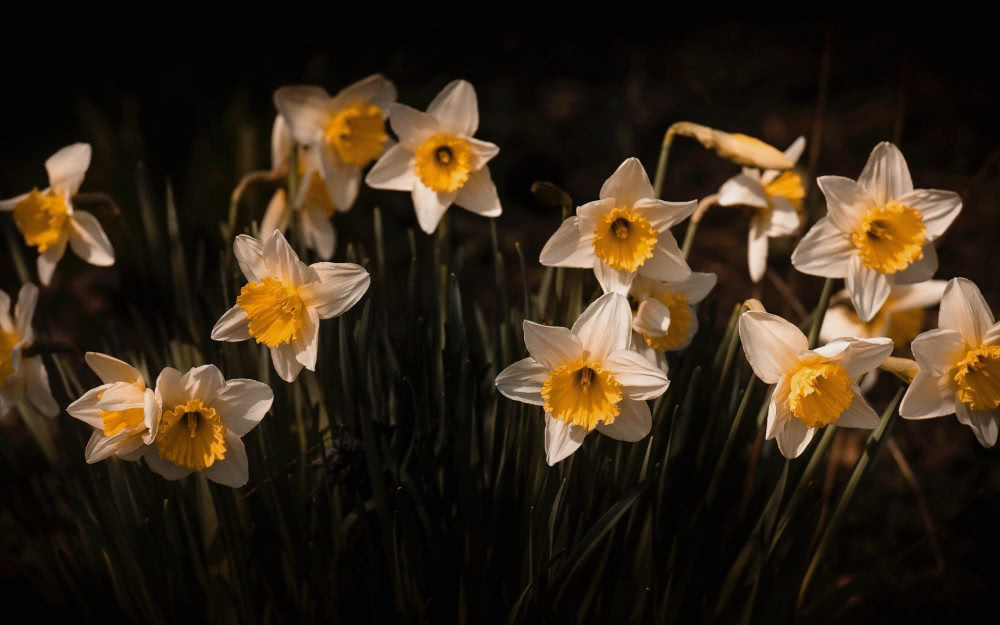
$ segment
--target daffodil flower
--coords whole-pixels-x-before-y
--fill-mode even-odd
[[[817,222],[798,245],[792,256],[792,264],[803,273],[831,278],[844,278],[853,305],[862,321],[870,321],[883,306],[893,285],[923,282],[931,278],[938,267],[937,255],[932,242],[942,235],[961,210],[961,198],[952,191],[914,189],[906,162],[896,146],[884,141],[876,146],[857,181],[837,176],[823,176],[816,180],[827,201],[828,215]]]
[[[273,393],[267,385],[255,380],[239,379],[226,380],[215,365],[202,365],[184,373],[169,367],[163,369],[156,381],[155,398],[163,411],[153,445],[145,446],[143,457],[152,470],[168,480],[180,479],[194,472],[201,472],[207,479],[230,487],[240,487],[247,483],[249,474],[246,450],[241,438],[257,425],[273,404]]]
[[[692,272],[687,279],[675,282],[657,281],[639,276],[633,282],[629,295],[639,303],[632,320],[633,337],[632,342],[634,348],[666,371],[666,352],[681,350],[688,346],[698,329],[698,320],[693,306],[702,301],[716,284],[717,278],[714,273]]]
[[[154,390],[146,387],[144,376],[135,368],[120,360],[101,353],[87,352],[84,359],[103,384],[90,390],[66,408],[69,414],[95,428],[85,450],[86,463],[94,463],[114,455],[123,460],[136,461],[144,454],[147,446],[152,444],[157,434],[161,413]]]
[[[909,419],[924,419],[955,414],[960,422],[971,427],[980,443],[986,448],[996,444],[1000,422],[1000,327],[977,286],[967,279],[957,278],[949,281],[940,304],[938,329],[922,333],[912,342],[912,350],[919,368],[900,405],[900,416]]]
[[[669,228],[691,215],[698,202],[669,202],[656,199],[647,174],[637,158],[628,158],[602,186],[598,200],[579,206],[576,215],[564,221],[542,249],[539,261],[545,266],[592,268],[604,291],[626,295],[636,274],[655,280],[675,282],[685,280],[692,274]]]
[[[110,266],[114,264],[114,252],[111,244],[97,219],[90,212],[73,209],[72,198],[80,188],[91,159],[90,144],[78,143],[62,148],[45,162],[50,185],[41,191],[36,188],[29,192],[7,200],[0,201],[0,211],[13,211],[15,224],[29,246],[37,247],[38,252],[37,267],[40,283],[48,285],[58,262],[62,257],[68,244],[76,255],[88,263],[99,266]]]
[[[545,446],[547,463],[551,466],[573,453],[593,429],[615,439],[633,442],[643,439],[651,429],[651,414],[646,401],[662,394],[669,384],[666,374],[655,368],[641,355],[629,349],[631,333],[631,311],[626,298],[610,292],[596,300],[583,312],[571,330],[523,321],[524,339],[530,356],[507,367],[494,381],[501,394],[511,399],[545,407]]]
[[[275,121],[272,133],[272,169],[277,170],[290,166],[292,150],[298,150],[297,167],[299,183],[295,197],[290,204],[285,190],[279,187],[268,204],[260,226],[261,237],[266,237],[274,230],[286,231],[294,214],[297,218],[298,233],[307,248],[315,250],[319,256],[325,260],[332,257],[336,247],[336,235],[331,219],[337,209],[332,200],[327,186],[323,179],[318,149],[296,146],[282,117],[278,116]]]
[[[400,143],[390,148],[368,173],[365,182],[373,188],[410,192],[419,225],[425,233],[433,233],[447,209],[454,203],[474,213],[487,217],[498,217],[502,209],[487,163],[500,151],[495,144],[473,138],[479,124],[477,97],[473,86],[465,80],[457,80],[448,84],[432,101],[425,113],[401,104],[393,104],[390,111],[390,123]]]
[[[840,291],[832,297],[820,331],[820,339],[827,342],[839,337],[848,336],[863,338],[871,338],[885,336],[892,339],[896,349],[902,350],[919,334],[924,325],[926,308],[937,305],[941,301],[947,282],[942,280],[930,280],[915,284],[899,284],[892,287],[889,297],[873,318],[867,322],[862,321],[852,307],[846,290]]]
[[[52,417],[59,413],[59,407],[52,395],[46,370],[41,355],[24,357],[24,351],[33,345],[34,335],[31,323],[37,303],[38,289],[34,284],[28,283],[21,286],[12,320],[10,312],[11,299],[7,293],[0,289],[0,415],[5,414],[21,399],[26,396],[30,403],[45,415]]]
[[[384,123],[390,106],[396,99],[396,90],[393,84],[382,75],[376,74],[348,86],[332,97],[323,88],[311,86],[292,86],[279,88],[274,95],[274,102],[280,114],[287,123],[296,142],[307,149],[315,149],[320,172],[334,205],[341,210],[348,210],[353,204],[359,191],[362,169],[380,157],[391,142]],[[304,181],[307,191],[312,182],[311,173]]]
[[[317,357],[319,320],[339,316],[356,304],[369,287],[370,277],[364,268],[356,264],[320,262],[308,266],[302,263],[281,232],[274,229],[264,242],[247,235],[239,235],[234,242],[234,251],[241,270],[248,281],[237,298],[236,304],[222,316],[213,329],[211,336],[213,340],[236,342],[252,338],[270,348],[273,366],[281,378],[289,383],[294,380],[303,367],[314,371]]]
[[[801,176],[794,169],[761,171],[755,168],[744,168],[742,173],[727,180],[719,190],[717,203],[721,206],[749,206],[756,210],[751,220],[748,241],[748,265],[751,278],[754,283],[759,282],[766,271],[768,251],[768,239],[795,234],[800,225],[805,190]],[[797,162],[805,146],[805,139],[800,137],[783,153],[792,163]]]
[[[767,440],[776,438],[779,449],[786,458],[795,458],[802,454],[818,429],[833,424],[843,427],[871,429],[878,425],[880,419],[866,401],[854,380],[879,366],[892,353],[892,340],[883,337],[870,339],[842,338],[810,351],[806,336],[794,325],[775,315],[759,311],[747,311],[740,316],[739,332],[745,354],[756,376],[766,384],[773,385],[765,431]]]

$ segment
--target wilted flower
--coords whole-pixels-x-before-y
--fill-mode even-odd
[[[273,393],[267,385],[251,379],[225,380],[215,365],[205,365],[191,369],[182,375],[177,369],[165,368],[157,378],[155,396],[163,411],[153,445],[145,447],[144,458],[153,471],[170,480],[180,479],[194,472],[203,472],[206,478],[226,486],[239,487],[248,482],[248,460],[241,437],[254,428],[272,406]]]
[[[296,142],[307,149],[316,151],[315,158],[319,168],[306,170],[303,184],[307,190],[312,182],[312,171],[320,172],[334,204],[341,210],[347,210],[353,205],[360,187],[362,169],[382,155],[391,142],[385,128],[385,122],[390,106],[396,99],[396,90],[393,84],[382,75],[376,74],[348,86],[332,97],[323,88],[310,86],[291,86],[279,88],[274,95],[274,102],[280,114],[287,123]]]
[[[67,244],[84,261],[97,266],[109,266],[114,264],[114,252],[111,244],[97,219],[88,211],[74,210],[72,200],[82,183],[91,159],[91,146],[85,143],[76,143],[60,150],[44,162],[49,180],[49,186],[40,191],[36,188],[29,192],[7,200],[0,201],[0,211],[13,211],[15,223],[27,245],[36,247],[39,253],[37,268],[40,282],[44,285],[49,284],[56,265],[65,252]]]
[[[6,414],[24,395],[41,412],[50,417],[58,414],[59,408],[52,395],[46,370],[41,355],[25,357],[24,352],[33,345],[34,335],[31,323],[37,302],[38,289],[34,284],[28,283],[21,287],[12,320],[10,313],[10,296],[0,289],[0,414]]]
[[[124,460],[135,461],[143,455],[146,446],[152,444],[157,434],[161,412],[153,389],[147,388],[144,377],[137,369],[122,361],[101,353],[87,352],[85,356],[86,362],[102,381],[101,385],[90,390],[66,408],[69,414],[95,428],[85,450],[86,463],[94,463],[114,455]]]
[[[656,199],[646,172],[637,158],[628,158],[602,186],[598,200],[577,207],[577,216],[565,220],[544,246],[540,256],[541,264],[549,266],[592,268],[604,291],[626,295],[636,274],[655,280],[670,281],[684,281],[692,274],[669,228],[691,215],[697,205],[697,201],[683,202],[669,202]]]
[[[666,371],[665,352],[683,349],[688,346],[698,329],[698,320],[693,306],[703,300],[715,285],[718,277],[713,273],[692,272],[687,279],[675,282],[656,281],[640,276],[633,281],[630,294],[639,304],[632,320],[633,338],[633,347]]]
[[[645,437],[651,429],[651,414],[645,400],[655,398],[665,391],[669,383],[665,373],[652,367],[645,357],[629,349],[631,333],[631,312],[627,300],[621,295],[608,293],[593,302],[581,315],[571,330],[524,321],[524,340],[530,356],[507,367],[496,379],[495,383],[502,394],[511,399],[544,407],[546,424],[545,435],[546,460],[550,466],[573,453],[591,431],[596,430],[618,440],[637,441]]]
[[[876,146],[857,182],[840,176],[822,176],[816,181],[827,199],[828,215],[817,222],[798,245],[792,256],[793,265],[803,273],[831,278],[844,277],[854,307],[862,321],[870,321],[883,306],[893,285],[922,282],[931,278],[939,265],[932,241],[942,235],[961,210],[961,198],[952,191],[914,189],[908,168],[901,152],[892,143],[884,142]]]
[[[690,122],[677,122],[671,126],[669,132],[696,139],[706,148],[714,151],[721,157],[743,166],[777,170],[788,169],[794,166],[795,160],[760,139],[743,134],[726,132]]]
[[[317,357],[319,320],[339,316],[352,307],[368,289],[371,278],[364,268],[356,264],[320,262],[307,266],[300,260],[279,230],[275,230],[262,242],[247,235],[239,235],[234,242],[234,252],[243,273],[249,282],[243,287],[235,305],[223,315],[212,330],[211,339],[234,342],[252,338],[270,348],[274,368],[282,379],[289,382],[294,380],[303,367],[314,371]]]
[[[768,250],[768,238],[787,236],[795,233],[801,222],[802,206],[805,190],[801,176],[794,169],[780,170],[771,169],[762,171],[755,168],[744,168],[742,173],[726,181],[719,190],[717,203],[721,206],[748,206],[756,209],[750,223],[748,242],[748,264],[752,282],[759,282],[766,271]],[[797,161],[805,146],[805,139],[800,137],[783,153],[793,164]]]
[[[938,329],[922,333],[912,342],[912,351],[920,369],[908,388],[900,406],[900,416],[909,419],[925,419],[954,413],[960,422],[971,427],[980,443],[987,448],[996,444],[1000,422],[1000,328],[977,286],[966,278],[955,278],[948,283],[940,304]]]
[[[475,89],[468,81],[457,80],[448,84],[432,101],[425,113],[398,103],[391,105],[390,123],[399,140],[372,168],[364,181],[373,188],[410,192],[420,227],[427,233],[433,233],[448,207],[454,203],[474,213],[488,217],[498,217],[502,210],[487,164],[500,150],[495,144],[473,138],[480,123]]]
[[[746,357],[758,378],[766,384],[775,385],[771,396],[766,428],[766,439],[776,438],[780,450],[787,459],[800,456],[818,429],[834,423],[839,426],[871,429],[878,425],[879,417],[866,402],[854,380],[877,367],[891,355],[892,343],[888,338],[859,339],[842,338],[813,350],[808,349],[808,339],[797,327],[778,316],[760,311],[747,311],[740,316],[739,332]]]

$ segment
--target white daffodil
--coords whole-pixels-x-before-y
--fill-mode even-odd
[[[675,282],[658,281],[639,276],[633,281],[630,294],[639,304],[632,320],[633,337],[632,342],[634,348],[666,371],[666,352],[679,350],[688,346],[698,329],[698,320],[693,306],[705,298],[718,281],[714,273],[692,272],[687,279]]]
[[[1000,422],[1000,323],[995,323],[993,314],[976,285],[965,278],[955,278],[948,283],[940,304],[938,329],[922,333],[912,342],[912,350],[919,368],[900,405],[900,416],[909,419],[926,419],[955,413],[960,422],[971,427],[980,443],[987,448],[996,444]]]
[[[937,305],[941,301],[947,282],[942,280],[931,280],[915,284],[899,284],[892,287],[888,299],[868,323],[861,320],[850,304],[848,292],[844,289],[833,296],[820,330],[820,339],[826,342],[845,336],[863,338],[888,337],[892,339],[896,349],[902,350],[919,334],[924,325],[926,308]]]
[[[10,312],[11,299],[7,293],[0,289],[0,415],[5,414],[21,399],[26,396],[30,403],[45,415],[52,417],[58,414],[59,408],[51,393],[48,376],[41,356],[24,357],[24,352],[33,344],[34,336],[31,324],[38,298],[38,287],[28,282],[21,287],[12,320]]]
[[[314,371],[317,357],[319,320],[339,316],[356,304],[370,286],[370,276],[364,268],[356,264],[320,262],[308,266],[301,262],[280,231],[274,229],[263,243],[247,235],[239,235],[234,242],[234,251],[240,267],[248,282],[242,289],[235,305],[222,316],[213,329],[211,336],[213,340],[236,342],[252,338],[270,348],[274,368],[283,380],[291,383],[303,367]]]
[[[95,428],[85,450],[86,463],[94,463],[114,455],[124,460],[134,461],[139,459],[156,437],[160,419],[161,411],[153,389],[147,388],[144,377],[137,369],[122,361],[101,353],[87,352],[85,356],[86,362],[102,381],[101,385],[90,390],[66,408],[69,414]]]
[[[754,283],[759,282],[766,271],[768,251],[768,239],[795,234],[800,225],[802,202],[805,195],[805,189],[801,176],[794,169],[761,171],[755,168],[744,168],[742,173],[726,181],[719,190],[717,203],[721,206],[749,206],[756,210],[751,220],[748,241],[748,265],[751,278]],[[800,137],[783,153],[793,163],[797,162],[805,147],[805,137]]]
[[[540,263],[546,266],[592,268],[604,291],[626,295],[636,274],[655,280],[678,282],[685,280],[692,274],[669,228],[691,215],[698,202],[669,202],[656,199],[646,172],[637,158],[628,158],[602,186],[598,200],[577,207],[577,216],[566,219],[544,246],[540,255]]]
[[[294,201],[290,203],[285,190],[280,187],[271,198],[260,226],[261,235],[265,238],[274,230],[286,231],[293,215],[297,217],[297,230],[307,248],[314,249],[322,259],[332,258],[336,245],[336,235],[331,219],[337,209],[332,200],[327,186],[323,179],[318,149],[296,146],[282,117],[278,116],[275,121],[272,133],[272,169],[276,171],[288,167],[291,161],[291,150],[297,149],[298,186]]]
[[[507,367],[494,381],[502,394],[511,399],[545,407],[545,446],[547,463],[551,466],[573,453],[591,431],[596,430],[615,439],[633,442],[643,439],[651,429],[651,414],[646,401],[662,394],[670,383],[664,373],[652,367],[645,357],[629,349],[631,330],[631,311],[626,298],[610,292],[596,300],[583,312],[571,330],[523,321],[524,339],[530,356]]]
[[[90,144],[78,143],[62,148],[45,162],[50,185],[41,191],[36,188],[29,192],[7,200],[0,201],[0,211],[13,211],[15,223],[27,245],[36,247],[38,251],[37,267],[40,283],[48,286],[58,261],[62,258],[68,243],[75,254],[88,263],[99,266],[110,266],[114,264],[114,252],[111,244],[97,219],[90,212],[73,209],[72,198],[80,188],[91,159]]]
[[[432,101],[425,113],[401,104],[393,104],[390,111],[390,123],[400,142],[389,149],[368,173],[365,182],[373,188],[410,192],[420,227],[427,233],[433,233],[447,209],[454,203],[474,213],[487,217],[498,217],[503,211],[487,164],[500,150],[495,144],[473,138],[479,124],[477,97],[473,86],[465,80],[457,80],[448,84]]]
[[[242,437],[255,427],[271,407],[274,395],[268,386],[258,381],[247,379],[226,380],[215,365],[205,365],[191,369],[182,375],[178,370],[168,367],[162,370],[156,381],[155,398],[163,412],[153,445],[146,446],[143,456],[152,470],[169,480],[180,479],[195,471],[202,472],[208,479],[227,486],[240,487],[248,482],[248,461]]]
[[[740,316],[739,332],[745,354],[754,372],[761,381],[774,386],[770,401],[766,427],[766,439],[776,438],[781,453],[787,458],[796,458],[806,449],[817,429],[834,423],[839,426],[871,429],[878,425],[879,417],[866,402],[854,380],[879,366],[892,353],[892,341],[888,338],[859,339],[842,338],[810,351],[807,338],[797,327],[778,316],[760,311],[749,311]]]
[[[914,189],[907,165],[900,151],[892,143],[884,142],[876,146],[857,181],[837,176],[823,176],[816,180],[827,201],[828,215],[817,222],[798,245],[792,256],[792,264],[803,273],[831,278],[845,278],[847,290],[856,311],[863,321],[870,321],[884,304],[893,285],[922,282],[931,278],[938,267],[937,255],[932,242],[942,235],[961,210],[961,198],[952,191]]]
[[[362,169],[381,156],[391,142],[384,124],[390,107],[397,97],[393,83],[376,73],[345,88],[332,97],[323,88],[310,86],[292,86],[279,88],[274,95],[274,102],[280,114],[287,123],[296,142],[307,149],[316,151],[317,170],[328,188],[329,196],[337,208],[346,212],[353,204],[359,191]]]

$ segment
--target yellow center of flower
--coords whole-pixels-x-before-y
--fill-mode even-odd
[[[796,170],[786,170],[771,182],[764,186],[764,190],[769,199],[776,197],[783,197],[792,204],[801,220],[803,216],[803,211],[802,207],[805,194],[805,189],[801,175]]]
[[[611,425],[620,412],[620,403],[623,396],[620,383],[598,363],[577,359],[550,371],[541,391],[544,402],[545,411],[555,418],[572,425],[577,425],[592,431],[600,422]]]
[[[968,350],[964,356],[956,365],[954,380],[958,388],[957,393],[958,399],[967,405],[974,411],[988,411],[1000,407],[1000,346],[983,346],[978,348]]]
[[[922,258],[922,249],[926,239],[926,230],[920,213],[911,207],[893,201],[883,206],[869,209],[852,236],[852,240],[859,253],[862,263],[867,267],[884,274],[892,274],[904,269],[914,262]]]
[[[850,405],[853,399],[853,393],[851,389],[851,381],[846,369],[838,365],[826,363],[827,364],[801,365],[791,376],[788,406],[793,415],[810,428],[825,426],[836,421]]]
[[[318,206],[323,210],[327,217],[332,217],[335,211],[335,205],[329,194],[328,188],[320,173],[317,171],[310,172],[306,181],[306,175],[305,166],[303,160],[299,158],[298,165],[298,173],[301,183],[307,185],[303,203]]]
[[[68,237],[69,216],[67,204],[63,196],[49,192],[44,194],[35,187],[28,196],[14,206],[14,219],[17,227],[23,236],[27,245],[37,247],[39,253],[44,253],[50,246],[58,244]]]
[[[614,208],[599,219],[594,231],[593,247],[596,256],[613,268],[624,271],[634,272],[647,260],[652,257],[658,238],[658,233],[646,219],[631,209],[621,208]]]
[[[3,389],[6,384],[7,379],[14,373],[13,364],[13,351],[20,339],[14,331],[6,331],[0,330],[0,389]]]
[[[265,278],[260,282],[251,282],[245,285],[237,299],[237,303],[249,317],[249,334],[259,342],[272,348],[292,340],[306,323],[305,307],[297,290],[273,278]]]
[[[669,351],[677,349],[684,341],[692,322],[692,316],[686,295],[679,293],[664,292],[653,297],[669,309],[670,321],[667,333],[660,336],[649,335],[644,329],[643,336],[648,345],[656,351]]]
[[[380,156],[388,138],[381,108],[370,104],[354,104],[338,111],[331,118],[325,130],[326,141],[331,145],[342,162],[363,167]]]
[[[227,431],[220,417],[212,407],[205,406],[200,399],[192,399],[163,413],[155,443],[161,457],[177,465],[193,471],[200,471],[213,465],[216,460],[224,460],[226,452],[225,436]]]
[[[415,168],[418,176],[424,185],[438,192],[453,192],[462,187],[467,181],[471,173],[473,158],[469,142],[455,135],[446,133],[439,133],[425,140],[415,151]]]
[[[103,424],[103,431],[105,435],[109,437],[118,433],[127,428],[131,428],[136,427],[144,423],[144,412],[143,408],[132,408],[120,411],[109,411],[101,410],[100,414]],[[100,401],[104,393],[97,394]]]

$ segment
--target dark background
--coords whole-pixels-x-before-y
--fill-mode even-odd
[[[535,179],[553,181],[580,203],[595,198],[602,182],[626,156],[638,156],[653,175],[662,134],[672,121],[686,120],[757,136],[783,149],[801,133],[811,140],[801,164],[814,175],[835,174],[856,178],[877,141],[894,140],[906,156],[916,187],[954,189],[964,197],[964,212],[939,244],[940,278],[966,276],[978,284],[995,310],[1000,310],[995,254],[1000,241],[1000,144],[995,40],[981,27],[964,23],[873,20],[848,16],[832,21],[722,21],[697,15],[676,15],[655,31],[637,15],[613,17],[614,31],[574,30],[554,19],[521,34],[481,26],[361,33],[352,20],[327,24],[329,33],[294,39],[294,26],[227,30],[227,36],[107,34],[83,29],[46,37],[3,41],[5,95],[0,106],[0,194],[5,198],[45,183],[44,159],[75,140],[93,143],[94,158],[82,190],[108,192],[120,209],[94,208],[117,249],[117,266],[107,270],[87,266],[68,251],[41,303],[52,337],[86,349],[100,346],[100,336],[131,304],[144,311],[173,305],[169,294],[145,288],[130,261],[138,233],[136,164],[143,161],[155,185],[173,184],[185,234],[205,244],[208,271],[216,271],[219,231],[233,186],[246,171],[268,168],[273,89],[285,84],[319,84],[333,92],[376,71],[396,82],[400,101],[422,109],[446,82],[462,76],[478,89],[481,123],[477,135],[502,148],[490,166],[505,212],[496,224],[503,248],[512,255],[515,241],[524,249],[532,288],[542,273],[534,259],[560,220],[558,210],[538,206],[528,190]],[[854,505],[833,548],[847,579],[884,553],[896,553],[938,527],[932,539],[884,582],[839,614],[837,622],[928,617],[931,613],[971,619],[987,606],[998,579],[1000,487],[997,452],[980,448],[970,430],[949,417],[925,422],[899,422],[893,434],[914,480],[905,479],[899,458],[886,454]],[[754,293],[746,274],[746,214],[718,207],[704,220],[690,260],[694,269],[719,273],[715,298],[725,309]],[[407,194],[363,190],[352,212],[334,218],[340,241],[336,261],[351,240],[371,248],[370,206],[383,207],[391,264],[409,257],[404,231],[417,226]],[[676,140],[663,199],[685,200],[709,195],[738,169],[684,139]],[[859,451],[864,435],[841,431],[831,454],[823,493],[835,498]],[[453,207],[455,233],[470,264],[488,263],[489,238],[482,220]],[[771,265],[808,309],[817,298],[821,280],[796,274],[788,262],[789,246],[775,245]],[[242,204],[242,217],[260,218],[270,190],[253,189]],[[463,289],[490,307],[489,279],[477,293],[477,268],[465,271]],[[770,310],[795,316],[766,278],[762,297]],[[0,256],[0,287],[15,292],[17,279],[6,253]],[[0,435],[24,438],[19,423],[6,421]],[[520,272],[510,272],[511,289],[521,289]],[[277,13],[260,16],[264,22],[284,19]],[[894,387],[884,379],[875,397]],[[301,15],[296,25],[317,26]]]

